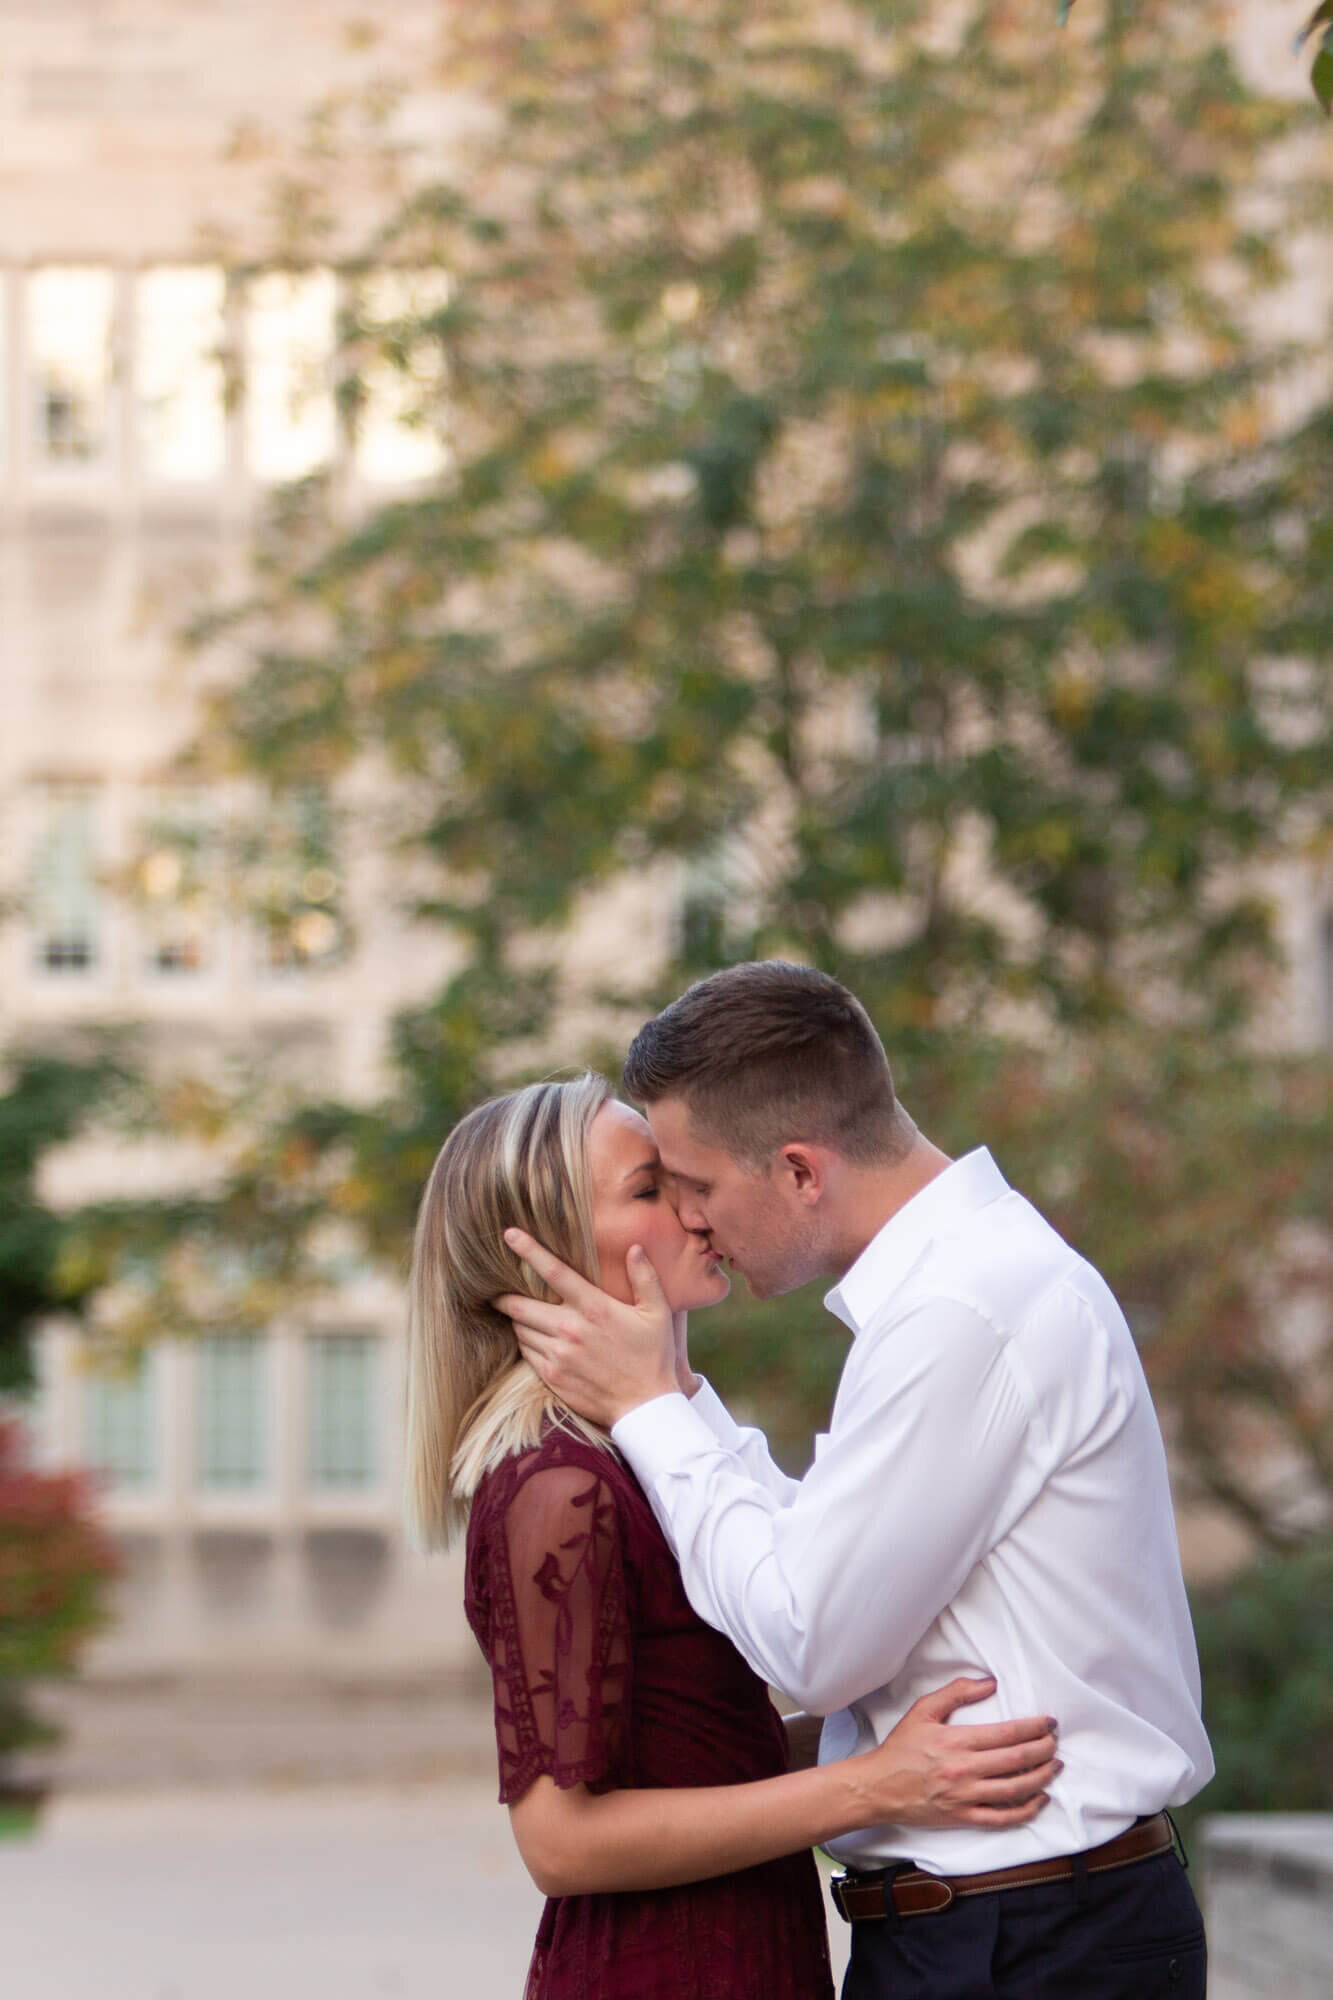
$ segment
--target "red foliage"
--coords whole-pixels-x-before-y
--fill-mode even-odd
[[[105,1583],[118,1566],[113,1546],[95,1519],[90,1482],[83,1473],[47,1473],[31,1465],[24,1428],[15,1420],[0,1420],[0,1681],[68,1671],[81,1644],[104,1620]]]

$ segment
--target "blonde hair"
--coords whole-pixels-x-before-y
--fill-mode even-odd
[[[593,1119],[612,1093],[606,1078],[588,1072],[570,1081],[536,1084],[477,1106],[449,1133],[434,1163],[418,1211],[409,1281],[406,1430],[406,1507],[412,1535],[424,1549],[444,1548],[466,1519],[468,1504],[486,1470],[507,1455],[534,1446],[551,1422],[608,1448],[606,1434],[562,1406],[521,1355],[512,1324],[489,1301],[508,1291],[550,1300],[552,1293],[503,1240],[505,1228],[521,1226],[586,1278],[598,1278],[587,1143]]]

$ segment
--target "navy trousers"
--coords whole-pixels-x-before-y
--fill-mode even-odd
[[[1170,1851],[1150,1859],[1082,1879],[1015,1888],[963,1900],[939,1913],[853,1924],[852,1952],[842,2000],[1205,2000],[1206,1952],[1201,1914],[1180,1860]]]

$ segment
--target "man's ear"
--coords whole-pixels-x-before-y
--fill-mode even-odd
[[[780,1148],[775,1161],[775,1171],[793,1197],[803,1205],[814,1206],[823,1195],[828,1185],[828,1160],[822,1148],[799,1142],[792,1142]]]

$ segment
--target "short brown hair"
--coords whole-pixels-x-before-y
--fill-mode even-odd
[[[746,1165],[760,1165],[784,1142],[798,1137],[829,1146],[856,1162],[892,1159],[904,1152],[910,1127],[900,1112],[885,1050],[863,1006],[838,980],[807,966],[775,960],[735,965],[699,981],[638,1031],[628,1053],[623,1078],[625,1094],[647,1105],[667,1097],[682,1099],[701,1138],[721,1146]]]

